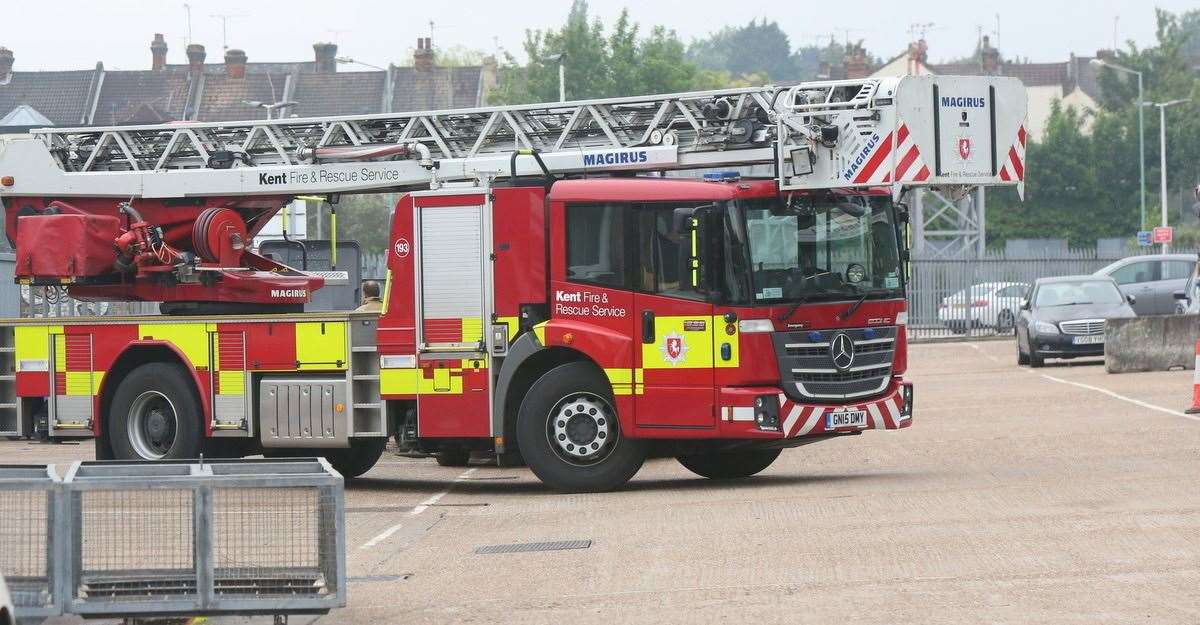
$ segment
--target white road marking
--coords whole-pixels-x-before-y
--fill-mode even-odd
[[[1200,416],[1188,414],[1184,412],[1160,406],[1129,397],[1104,388],[1084,383],[1069,380],[1027,369],[1021,369],[1024,373],[1032,374],[1053,382],[1070,385],[1101,393],[1110,397],[1142,407],[1174,416],[1182,417],[1187,419],[1200,422]],[[983,351],[977,344],[970,343],[965,344],[993,362],[1001,363],[999,359]]]
[[[1099,387],[1079,382],[1072,381],[1045,374],[1041,374],[1030,371],[1029,372],[1051,381],[1059,383],[1071,385],[1101,393],[1111,397],[1137,405],[1141,407],[1184,418],[1196,421],[1200,421],[1200,417],[1183,412],[1148,403],[1134,398],[1128,397],[1112,391]]]
[[[392,536],[403,527],[403,523],[396,523],[360,546],[360,550],[369,549],[385,541]],[[453,486],[431,496],[413,508],[409,513],[409,517],[413,517],[422,513],[445,496],[449,494],[453,487]],[[470,468],[454,479],[455,484],[465,479],[475,472],[477,468]]]

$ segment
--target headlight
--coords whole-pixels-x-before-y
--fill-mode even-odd
[[[1059,332],[1058,327],[1052,323],[1041,321],[1036,321],[1034,325],[1035,331],[1040,334],[1058,334]]]

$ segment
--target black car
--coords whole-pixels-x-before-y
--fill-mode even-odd
[[[1045,358],[1068,358],[1103,355],[1106,319],[1134,317],[1134,296],[1123,296],[1112,278],[1098,276],[1068,276],[1037,279],[1022,302],[1016,325],[1017,360],[1019,365],[1042,366]]]

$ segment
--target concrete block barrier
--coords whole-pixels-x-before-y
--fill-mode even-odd
[[[1173,315],[1169,316],[1151,316],[1108,320],[1105,333],[1105,368],[1108,373],[1158,371],[1195,368],[1197,341],[1200,337],[1200,315]]]

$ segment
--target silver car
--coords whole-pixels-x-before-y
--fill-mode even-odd
[[[1132,295],[1136,299],[1133,308],[1137,315],[1171,315],[1178,311],[1174,292],[1184,290],[1189,278],[1193,275],[1197,262],[1197,254],[1154,254],[1128,257],[1115,262],[1099,270],[1094,274],[1112,277],[1124,295]]]

